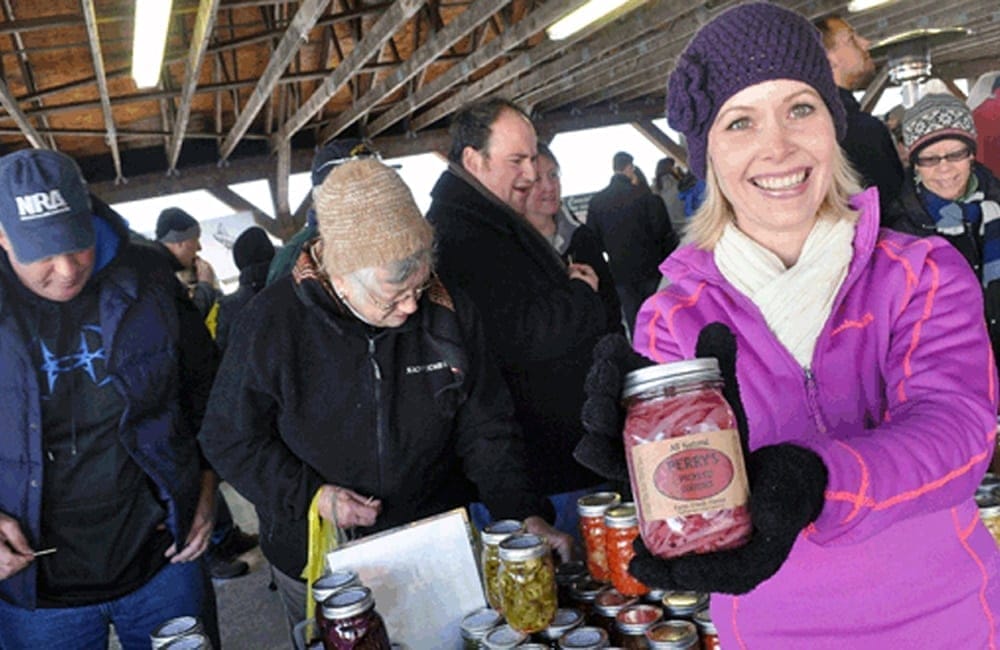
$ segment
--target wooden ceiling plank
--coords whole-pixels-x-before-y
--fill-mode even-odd
[[[685,166],[687,166],[687,150],[661,130],[649,119],[638,120],[631,123],[639,132],[664,153],[669,155]]]
[[[339,114],[320,134],[319,142],[325,142],[335,137],[382,100],[396,91],[415,75],[426,68],[429,64],[480,25],[501,7],[508,4],[513,0],[476,0],[470,7],[437,32],[418,49],[399,67],[385,78],[349,109]]]
[[[109,92],[104,67],[95,9],[94,0],[80,0],[81,8],[84,15],[96,79],[101,101],[101,107],[107,133],[107,144],[110,149],[116,174],[116,183],[120,183],[125,181],[122,171],[121,160],[116,134],[116,128],[112,111]]]
[[[189,53],[185,66],[181,96],[176,109],[176,117],[168,149],[168,173],[175,172],[190,117],[190,113],[207,50],[214,28],[220,0],[200,0],[191,37]]]
[[[16,31],[10,32],[18,65],[21,71],[23,82],[29,94],[33,93],[38,89],[28,57],[23,38],[20,32]],[[15,15],[10,0],[3,0],[4,15],[7,23],[15,20]],[[49,124],[46,115],[41,115],[38,121],[43,128],[47,128]],[[47,143],[48,148],[56,149],[55,139],[50,136]],[[35,105],[39,107],[43,106],[42,99],[32,100]]]
[[[291,142],[284,142],[278,146],[275,173],[269,176],[273,205],[276,218],[279,223],[286,223],[291,217],[289,194],[289,178],[291,171]]]
[[[584,0],[573,0],[568,5],[558,0],[550,1],[543,6],[531,13],[507,30],[499,37],[478,48],[461,62],[455,64],[444,73],[422,87],[414,94],[403,99],[368,125],[367,133],[371,136],[380,133],[452,87],[468,78],[474,72],[520,44],[543,29],[575,7],[583,4]]]
[[[372,53],[380,50],[384,43],[406,23],[419,9],[424,0],[397,0],[378,20],[360,42],[357,43],[352,51],[310,97],[303,103],[292,117],[281,128],[276,136],[279,141],[289,139],[303,127],[318,111],[362,66]]]
[[[258,83],[229,133],[224,140],[220,152],[220,159],[225,161],[233,151],[241,138],[246,132],[273,90],[283,72],[307,35],[328,5],[329,0],[303,0],[278,46],[276,54],[272,56]]]

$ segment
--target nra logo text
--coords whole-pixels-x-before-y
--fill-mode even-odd
[[[58,189],[54,189],[48,192],[42,192],[24,195],[15,197],[18,212],[22,221],[44,218],[68,211],[69,207]]]

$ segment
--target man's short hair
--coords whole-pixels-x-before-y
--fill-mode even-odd
[[[846,24],[846,21],[837,13],[826,15],[813,21],[813,25],[820,31],[825,49],[829,50],[834,44],[835,31],[839,26],[834,23]]]
[[[449,161],[461,164],[463,151],[468,146],[487,155],[489,140],[492,126],[496,121],[502,111],[511,110],[523,116],[530,121],[529,116],[519,107],[509,100],[501,98],[493,98],[465,105],[454,115],[449,130],[451,145],[448,156]]]
[[[623,172],[628,166],[633,164],[634,159],[632,155],[626,152],[618,152],[614,154],[613,161],[613,172]]]

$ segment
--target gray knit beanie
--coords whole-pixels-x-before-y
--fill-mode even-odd
[[[925,94],[913,107],[906,110],[902,124],[903,141],[912,160],[925,147],[943,139],[956,138],[966,143],[974,154],[976,150],[976,132],[971,112],[964,102],[950,94],[944,93]]]

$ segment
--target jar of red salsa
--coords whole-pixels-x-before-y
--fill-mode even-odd
[[[747,506],[748,484],[741,444],[734,413],[722,394],[718,361],[712,357],[651,366],[631,372],[626,376],[622,396],[627,412],[623,434],[632,490],[636,498],[640,534],[648,550],[659,557],[670,558],[689,553],[705,553],[738,547],[746,542],[751,532],[751,523]]]
[[[595,580],[606,582],[610,580],[610,576],[605,553],[605,537],[604,514],[607,509],[619,504],[621,497],[617,492],[598,492],[580,497],[577,501],[577,507],[580,531],[586,552],[587,568],[590,574]]]
[[[626,503],[608,509],[605,514],[606,540],[606,552],[612,583],[617,591],[627,596],[641,596],[649,591],[648,587],[633,577],[629,572],[629,564],[635,554],[633,542],[639,533],[635,503]]]

